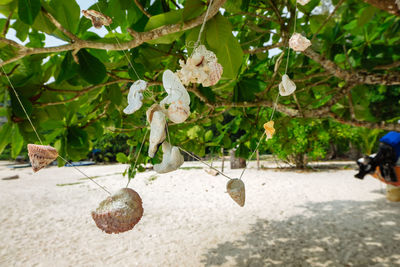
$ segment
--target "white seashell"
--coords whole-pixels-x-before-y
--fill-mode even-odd
[[[311,0],[298,0],[296,1],[302,5],[305,5],[309,3]]]
[[[129,188],[123,188],[118,191],[114,194],[101,202],[96,210],[91,213],[92,217],[95,222],[97,227],[109,234],[114,233],[119,233],[127,231],[132,229],[140,220],[143,214],[142,200],[137,192]]]
[[[223,70],[222,66],[218,62],[216,55],[211,51],[207,50],[204,45],[200,45],[194,49],[192,55],[188,58],[186,64],[184,61],[180,61],[181,70],[177,70],[177,75],[181,80],[184,85],[188,85],[190,83],[196,83],[201,84],[205,87],[214,85],[218,82],[221,77]]]
[[[309,40],[305,37],[298,33],[294,33],[291,37],[289,41],[289,46],[295,51],[302,52],[306,50],[310,45],[311,47],[311,41]]]
[[[92,25],[96,28],[101,28],[104,24],[104,26],[108,26],[112,23],[112,19],[109,17],[97,11],[93,10],[82,10],[82,13],[84,16],[92,21]]]
[[[166,141],[164,141],[162,145],[163,153],[163,158],[161,163],[159,164],[155,164],[153,168],[158,173],[166,173],[171,172],[176,170],[184,163],[184,159],[180,152],[178,147],[174,146],[172,146]]]
[[[128,102],[128,106],[122,111],[126,114],[131,114],[140,109],[142,105],[143,96],[142,92],[146,89],[147,85],[147,82],[143,80],[138,80],[134,82],[130,88],[127,98]]]
[[[173,102],[177,102],[179,99],[183,104],[190,105],[190,97],[185,88],[182,84],[178,76],[174,74],[171,70],[166,70],[163,74],[162,81],[163,79],[163,85],[165,90],[168,94],[168,96],[161,101],[159,105],[163,106],[166,104],[170,104]]]
[[[185,121],[188,117],[190,114],[190,108],[189,106],[182,103],[181,101],[176,101],[178,102],[172,102],[168,108],[167,113],[168,118],[173,122],[176,123],[181,123]]]
[[[400,0],[396,0],[396,4],[397,4],[399,11],[400,9]]]
[[[230,196],[239,206],[243,207],[245,203],[245,186],[242,180],[238,179],[230,179],[227,184],[227,191]]]
[[[288,75],[284,74],[282,77],[282,81],[279,85],[279,91],[280,95],[285,96],[287,96],[291,94],[296,90],[296,86],[294,82],[290,79]]]
[[[149,157],[153,158],[158,149],[162,142],[163,143],[166,138],[166,134],[165,127],[166,126],[165,113],[164,109],[157,104],[155,104],[149,108],[146,113],[148,122],[150,123],[150,128],[149,149],[148,153]]]
[[[28,151],[28,155],[34,172],[36,172],[45,167],[57,159],[58,155],[58,153],[56,149],[50,146],[38,145],[33,144],[29,144],[27,145]]]

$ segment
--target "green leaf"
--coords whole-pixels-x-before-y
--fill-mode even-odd
[[[26,118],[26,116],[24,110],[28,113],[28,115],[31,115],[32,111],[32,104],[28,99],[24,97],[19,94],[19,99],[21,100],[23,107],[24,105],[24,109],[21,106],[21,105],[13,91],[10,91],[11,103],[12,111],[14,115],[20,118]]]
[[[61,64],[60,71],[57,77],[56,82],[58,84],[63,81],[66,80],[67,80],[75,76],[77,73],[79,66],[75,62],[73,59],[71,51],[68,51],[65,56]]]
[[[97,84],[103,81],[106,76],[106,69],[103,63],[84,49],[81,49],[77,54],[79,62],[79,73],[82,77],[84,79],[88,82],[92,84]]]
[[[27,24],[32,25],[41,8],[40,0],[18,0],[18,15],[21,21],[22,21]]]
[[[10,137],[12,133],[12,125],[11,123],[7,123],[3,125],[0,130],[0,154],[1,154],[6,146],[11,142],[11,138]]]
[[[185,21],[198,17],[205,9],[205,4],[203,1],[199,0],[189,0],[185,2],[185,5],[183,11],[183,17],[184,21]]]
[[[166,25],[175,24],[181,22],[183,22],[183,10],[181,9],[179,10],[175,10],[150,17],[150,18],[147,23],[144,30],[149,31]],[[161,37],[154,40],[149,41],[146,43],[155,44],[168,44],[173,42],[181,36],[184,32],[182,31],[183,32],[179,32],[162,36]]]
[[[237,75],[240,67],[242,63],[243,52],[239,43],[232,33],[232,28],[229,22],[226,18],[219,14],[209,21],[207,25],[206,35],[206,39],[211,49],[217,55],[218,61],[223,67],[223,72],[222,77],[230,79],[234,79]]]
[[[24,140],[21,134],[20,134],[18,126],[15,123],[12,128],[11,145],[11,156],[12,158],[16,158],[18,156],[22,149],[24,142]]]
[[[28,35],[29,31],[29,26],[21,21],[22,20],[18,20],[11,26],[15,29],[16,33],[16,37],[17,37],[23,42],[25,41]]]
[[[116,159],[119,163],[124,163],[128,162],[128,157],[123,153],[119,152],[118,154],[117,152]]]
[[[60,24],[73,33],[77,33],[78,28],[79,24],[80,14],[80,9],[79,5],[74,1],[76,0],[52,0],[50,3],[50,7],[52,8],[52,12],[51,13],[57,20]]]

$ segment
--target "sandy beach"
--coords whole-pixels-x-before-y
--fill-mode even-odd
[[[184,168],[171,173],[160,175],[152,171],[141,173],[131,182],[130,187],[137,191],[143,199],[144,216],[134,229],[128,232],[116,235],[105,234],[95,226],[90,213],[107,194],[71,167],[50,167],[35,173],[29,168],[11,169],[3,162],[0,167],[0,178],[19,174],[19,180],[0,180],[0,266],[7,266],[393,266],[400,265],[400,203],[389,203],[384,196],[385,186],[369,176],[363,181],[353,178],[355,170],[326,170],[303,172],[296,171],[256,170],[253,164],[243,177],[246,187],[246,205],[241,209],[226,193],[226,177],[208,175],[197,162],[185,162]],[[122,176],[125,165],[98,165],[79,168],[89,175],[96,176],[96,181],[113,191],[125,186],[127,179]],[[241,170],[228,170],[227,174],[233,177],[239,177]]]

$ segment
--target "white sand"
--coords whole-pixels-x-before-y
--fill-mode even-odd
[[[109,235],[100,231],[93,222],[90,213],[107,195],[88,180],[81,180],[82,175],[71,168],[46,168],[35,174],[29,168],[14,170],[0,166],[0,178],[16,174],[21,177],[16,180],[0,180],[0,266],[7,266],[267,266],[271,265],[288,266],[400,266],[400,203],[388,203],[380,190],[385,187],[369,176],[363,181],[352,178],[355,170],[314,172],[264,171],[249,169],[243,178],[246,185],[246,205],[242,209],[225,193],[226,179],[220,176],[210,176],[201,169],[182,170],[158,176],[157,180],[149,181],[154,172],[141,173],[130,184],[141,196],[144,203],[144,216],[132,231],[116,235]],[[113,191],[125,186],[127,179],[122,177],[123,165],[81,167],[88,175],[102,175],[95,180]],[[227,170],[228,175],[238,177],[242,170]],[[55,184],[83,182],[75,185],[59,186]],[[195,163],[185,163],[185,166],[201,166]]]

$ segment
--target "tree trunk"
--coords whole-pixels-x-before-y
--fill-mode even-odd
[[[243,158],[239,158],[235,156],[235,149],[231,149],[233,150],[230,150],[230,163],[231,169],[234,169],[245,168],[246,164],[246,160]]]
[[[222,161],[221,166],[221,172],[224,172],[224,158],[225,160],[224,155],[224,148],[221,148]]]
[[[257,148],[256,152],[257,162],[257,170],[260,170],[260,160],[259,155],[259,151]]]

